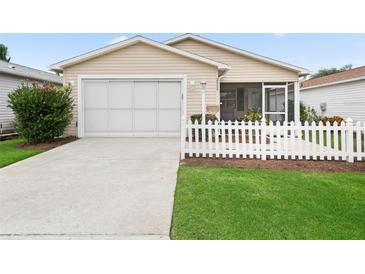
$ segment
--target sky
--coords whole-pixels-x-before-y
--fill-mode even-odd
[[[346,64],[351,64],[356,67],[365,65],[365,34],[285,34],[281,33],[271,34],[215,34],[211,33],[207,34],[197,34],[212,39],[230,45],[308,69],[314,72],[323,67],[340,67]],[[11,58],[11,62],[43,70],[48,70],[49,65],[57,62],[107,45],[111,43],[132,37],[136,35],[142,35],[151,39],[161,42],[181,34],[122,33],[78,34],[0,34],[0,43],[5,44],[8,48]]]

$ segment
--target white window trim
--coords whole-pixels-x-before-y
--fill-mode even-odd
[[[284,85],[264,85],[266,84],[262,83],[262,117],[265,118],[266,114],[284,114],[285,118],[284,117],[284,121],[288,122],[288,82]],[[285,89],[284,93],[285,99],[284,97],[285,103],[285,110],[281,112],[268,112],[265,107],[266,105],[266,98],[265,89],[267,88],[283,88]]]
[[[186,119],[187,107],[186,101],[187,89],[187,76],[182,74],[98,74],[92,75],[78,75],[77,96],[77,134],[79,138],[84,137],[84,120],[83,101],[82,80],[98,79],[133,80],[139,80],[137,81],[146,80],[146,81],[153,80],[157,81],[166,80],[174,80],[182,82],[181,83],[181,119],[182,120]]]

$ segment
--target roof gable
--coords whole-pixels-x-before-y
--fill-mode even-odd
[[[56,71],[62,71],[63,68],[71,66],[94,58],[123,48],[128,47],[137,43],[144,43],[157,48],[171,52],[175,54],[179,55],[204,63],[217,67],[220,70],[228,70],[230,67],[227,65],[198,55],[175,48],[168,45],[163,44],[141,36],[135,36],[135,37],[95,50],[89,52],[72,58],[61,61],[50,66],[50,69]]]
[[[166,41],[165,40],[165,44],[172,46],[176,43],[189,39],[195,40],[209,45],[218,48],[254,59],[276,66],[278,66],[290,70],[298,72],[299,75],[304,75],[309,74],[309,71],[303,68],[296,66],[283,62],[254,53],[240,49],[218,42],[199,36],[191,34],[185,34],[180,36],[179,36]]]

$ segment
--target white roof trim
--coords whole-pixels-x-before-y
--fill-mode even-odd
[[[346,83],[355,81],[364,80],[365,80],[365,76],[360,76],[362,77],[359,77],[343,80],[327,83],[311,86],[310,87],[300,88],[301,91],[308,90],[310,89],[322,87],[334,85]]]
[[[190,38],[191,39],[199,41],[216,47],[248,57],[259,60],[263,62],[271,64],[285,68],[291,70],[299,72],[300,75],[305,75],[310,73],[310,71],[304,68],[296,66],[283,62],[273,59],[257,54],[237,48],[199,36],[191,34],[185,34],[165,41],[165,44],[170,45]]]
[[[75,57],[68,59],[62,61],[51,65],[49,69],[56,71],[62,71],[64,67],[76,64],[105,54],[117,50],[133,45],[139,42],[142,42],[149,45],[183,56],[200,62],[215,66],[219,69],[224,70],[230,69],[230,66],[215,61],[198,55],[175,48],[168,45],[151,40],[141,36],[136,36],[129,39],[103,47]]]

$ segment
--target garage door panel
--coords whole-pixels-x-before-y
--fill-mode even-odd
[[[109,110],[109,130],[112,131],[123,131],[121,132],[129,131],[129,132],[133,130],[133,121],[132,110]]]
[[[132,108],[133,90],[133,82],[111,81],[109,84],[109,107],[112,108]]]
[[[156,80],[152,81],[109,79],[111,80],[97,79],[92,79],[83,82],[83,89],[84,131],[86,136],[174,136],[179,134],[180,130],[181,100],[181,86],[180,82]]]
[[[100,132],[105,131],[107,130],[108,118],[108,111],[106,110],[98,110],[95,109],[91,110],[85,110],[85,132]]]
[[[158,115],[158,130],[161,131],[166,131],[179,132],[180,130],[180,110],[161,110],[160,108]]]
[[[156,100],[157,86],[157,82],[135,82],[134,89],[134,107],[137,108],[156,108]]]
[[[180,83],[178,82],[159,82],[158,93],[158,104],[160,108],[180,108],[180,95],[181,97]]]
[[[157,121],[156,117],[157,113],[157,110],[135,110],[134,115],[134,127],[135,131],[145,132],[148,131],[155,132],[156,130]]]
[[[91,81],[85,83],[85,90],[88,92],[85,92],[84,99],[85,108],[106,108],[108,104],[108,83],[104,81],[103,82]]]

